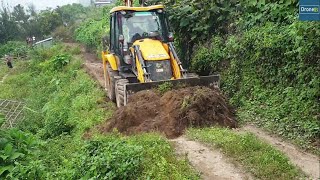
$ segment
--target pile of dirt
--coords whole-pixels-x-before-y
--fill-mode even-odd
[[[117,110],[113,117],[107,123],[100,126],[99,129],[102,132],[110,132],[115,128],[120,132],[128,135],[143,132],[149,132],[156,131],[164,133],[169,138],[179,137],[187,127],[204,127],[216,125],[233,128],[237,126],[234,109],[228,104],[227,100],[218,90],[214,90],[206,87],[188,87],[180,89],[168,91],[163,95],[153,90],[148,90],[139,92],[130,97],[128,105]]]

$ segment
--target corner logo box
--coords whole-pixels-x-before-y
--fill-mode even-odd
[[[299,5],[299,20],[304,21],[320,21],[320,0],[300,0]]]

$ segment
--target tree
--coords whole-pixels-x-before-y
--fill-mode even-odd
[[[63,25],[62,19],[61,18],[57,12],[53,11],[48,9],[48,10],[41,11],[39,15],[39,20],[38,18],[41,33],[45,36],[45,35],[49,35],[52,31],[54,31],[56,27]]]
[[[13,19],[8,9],[4,7],[2,7],[2,9],[0,11],[0,43],[3,43],[9,40],[16,39],[18,39],[17,38],[19,34],[19,29],[16,22]]]

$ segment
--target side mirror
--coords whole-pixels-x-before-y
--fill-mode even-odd
[[[102,43],[103,51],[105,52],[109,50],[110,42],[110,38],[107,34],[106,36],[103,36],[102,39]]]
[[[173,32],[169,32],[168,35],[168,41],[170,42],[174,42],[174,36]]]

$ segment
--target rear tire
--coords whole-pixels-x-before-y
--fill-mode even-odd
[[[116,101],[117,107],[119,108],[126,105],[127,103],[127,98],[126,89],[125,85],[129,83],[130,82],[126,79],[119,79],[121,80],[117,80],[116,83],[115,87]]]
[[[116,101],[115,88],[115,76],[118,76],[118,72],[113,70],[110,65],[111,64],[107,63],[106,68],[106,76],[105,83],[108,96],[110,100],[114,102]]]

